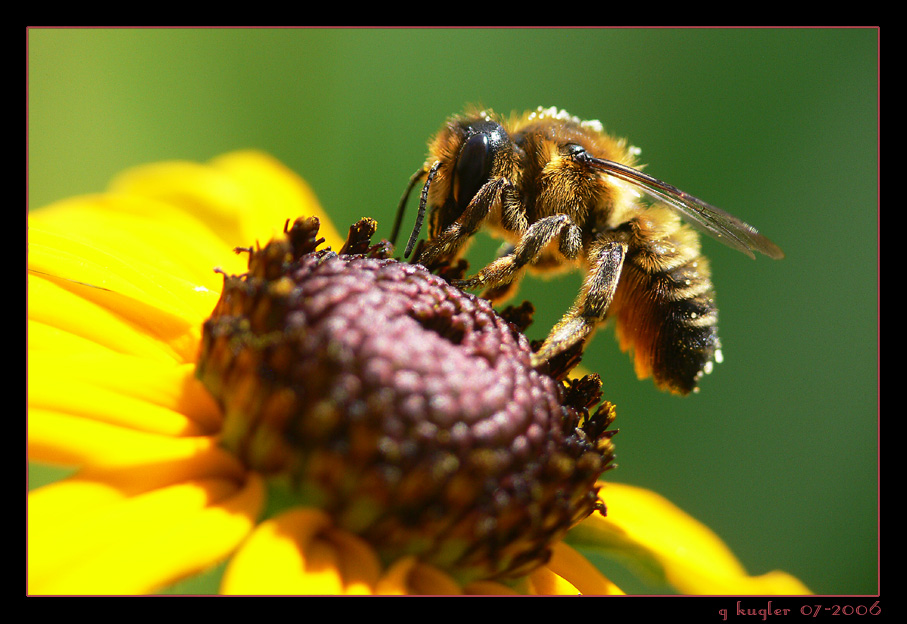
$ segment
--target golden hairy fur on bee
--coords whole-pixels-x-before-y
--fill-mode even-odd
[[[403,255],[409,257],[428,212],[428,236],[415,260],[431,268],[457,259],[473,235],[482,227],[509,242],[498,257],[470,278],[456,282],[462,289],[483,289],[483,296],[499,301],[511,295],[526,270],[545,273],[576,267],[586,274],[577,299],[532,358],[536,367],[575,344],[586,342],[597,327],[613,318],[621,349],[632,352],[639,377],[652,376],[659,387],[684,395],[694,390],[700,378],[721,357],[717,329],[717,314],[708,263],[700,253],[699,237],[680,217],[730,246],[754,257],[754,250],[774,258],[784,257],[779,248],[743,221],[639,170],[634,148],[605,133],[599,121],[584,121],[556,108],[541,109],[503,119],[489,111],[473,109],[449,119],[430,143],[428,160],[412,176],[398,208],[391,239],[396,241],[407,199],[417,183],[423,182],[416,222]]]

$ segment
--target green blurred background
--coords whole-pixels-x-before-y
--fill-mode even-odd
[[[609,329],[597,334],[584,363],[603,377],[606,397],[618,404],[618,469],[607,478],[655,489],[716,530],[753,574],[779,568],[799,576],[815,593],[874,594],[878,586],[878,127],[879,31],[870,29],[34,29],[28,31],[28,197],[30,210],[71,195],[102,190],[113,175],[132,165],[167,159],[205,160],[228,150],[255,147],[272,153],[307,179],[341,229],[359,216],[376,216],[386,236],[406,181],[424,159],[427,138],[466,103],[480,103],[501,112],[556,105],[584,118],[600,118],[607,130],[640,147],[648,172],[751,222],[785,249],[786,260],[751,259],[706,238],[718,295],[725,360],[694,395],[684,399],[657,392],[650,381],[638,381]],[[519,295],[538,304],[531,338],[542,337],[572,302],[580,276],[567,276],[552,282],[526,281]],[[607,564],[609,572],[631,591],[652,591]]]

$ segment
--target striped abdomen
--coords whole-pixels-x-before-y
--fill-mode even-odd
[[[659,387],[680,394],[687,394],[695,389],[701,374],[710,371],[713,361],[721,361],[720,344],[717,334],[717,311],[707,258],[701,256],[698,236],[667,209],[654,207],[629,222],[632,233],[618,286],[607,317],[616,319],[616,331],[622,350],[633,352],[636,374],[641,378],[652,376]]]

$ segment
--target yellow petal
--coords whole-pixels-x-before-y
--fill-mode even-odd
[[[127,171],[110,186],[114,192],[62,201],[29,213],[29,319],[51,325],[118,350],[152,357],[168,355],[189,363],[196,356],[200,322],[214,308],[223,279],[214,271],[215,267],[232,274],[245,272],[246,257],[233,253],[233,248],[268,240],[289,219],[314,213],[322,219],[321,234],[336,248],[342,243],[305,182],[271,157],[255,152],[238,152],[218,158],[209,165],[181,162],[150,165]]]
[[[201,324],[216,304],[223,279],[215,267],[232,274],[246,272],[247,255],[234,253],[234,247],[265,242],[289,220],[312,214],[321,218],[321,233],[334,248],[343,244],[305,183],[278,161],[257,152],[240,152],[217,158],[209,164],[169,163],[136,168],[112,182],[110,192],[62,201],[29,214],[28,279],[29,459],[82,467],[77,478],[35,490],[29,497],[29,593],[136,593],[150,591],[224,558],[249,531],[265,495],[259,477],[247,474],[236,458],[219,448],[213,435],[221,424],[217,407],[194,377]],[[347,593],[370,593],[381,571],[373,552],[359,539],[328,528],[312,543],[310,559],[340,570]]]
[[[536,593],[553,594],[571,594],[580,593],[584,595],[623,595],[623,592],[600,572],[586,559],[579,553],[565,543],[561,542],[553,545],[552,556],[548,563],[536,573],[530,575]],[[546,570],[551,572],[556,578],[543,578]]]
[[[202,286],[219,292],[221,279],[212,269],[219,266],[230,271],[243,271],[246,261],[232,252],[234,246],[221,239],[201,220],[178,207],[141,197],[108,194],[79,197],[59,202],[29,213],[29,267],[36,272],[54,275],[116,291],[147,302],[159,301],[166,307],[183,308],[188,303],[182,294],[186,287]]]
[[[249,224],[247,228],[250,233],[261,236],[263,232],[273,232],[275,223],[282,223],[280,218],[293,220],[301,216],[317,216],[321,222],[319,233],[334,250],[339,249],[344,239],[338,235],[326,213],[322,209],[313,191],[296,173],[268,154],[252,150],[232,152],[215,158],[211,164],[243,184],[258,209],[250,213],[244,211],[243,216]],[[291,209],[295,212],[287,214]]]
[[[128,594],[147,593],[211,566],[228,555],[251,529],[263,503],[265,490],[260,479],[251,474],[241,488],[232,480],[191,481],[130,496],[108,483],[90,480],[72,479],[39,489],[29,495],[28,547],[29,551],[28,589],[30,594]]]
[[[103,290],[75,282],[57,281],[49,277],[29,274],[27,278],[28,318],[33,321],[57,328],[119,352],[150,358],[181,362],[195,361],[201,328],[183,318],[176,317],[115,292]]]
[[[383,595],[436,595],[440,596],[459,595],[463,593],[459,585],[450,577],[436,568],[419,562],[415,557],[407,556],[398,560],[388,567],[384,574],[378,582],[375,593]]]
[[[110,352],[60,353],[32,350],[27,363],[29,408],[88,418],[153,433],[177,436],[214,434],[220,429],[221,415],[216,404],[194,376],[195,365],[169,363]]]
[[[248,246],[258,241],[265,242],[275,235],[286,221],[302,216],[318,216],[323,225],[322,234],[333,247],[342,241],[333,230],[308,185],[276,159],[257,151],[239,151],[216,158],[208,165],[186,162],[155,163],[127,171],[114,180],[110,187],[112,191],[151,198],[186,207],[212,228],[224,241],[233,246]]]
[[[63,354],[114,353],[110,349],[94,341],[72,333],[61,328],[29,318],[27,322],[27,345],[29,357],[34,352],[42,351]]]
[[[535,595],[551,596],[560,595],[571,595],[576,596],[582,593],[573,585],[561,576],[553,572],[550,568],[544,566],[529,574],[530,592]]]
[[[225,572],[221,589],[222,593],[254,595],[315,595],[370,594],[377,581],[380,571],[380,564],[372,549],[359,538],[334,528],[328,515],[319,509],[295,508],[260,524],[238,552],[231,560]]]
[[[339,553],[337,559],[341,577],[344,583],[344,593],[348,595],[369,595],[373,593],[379,577],[381,569],[380,563],[372,547],[362,538],[342,530],[331,527],[323,533],[323,539],[327,542]]]
[[[595,513],[569,532],[570,544],[600,551],[632,561],[686,594],[736,595],[807,594],[811,592],[799,581],[786,573],[776,572],[756,577],[749,576],[731,551],[710,529],[655,493],[644,489],[616,483],[606,483],[600,495],[607,505],[607,518]]]
[[[29,411],[28,434],[28,455],[31,460],[66,466],[81,466],[94,470],[109,471],[113,480],[122,481],[132,477],[143,483],[149,480],[157,482],[173,482],[181,478],[214,475],[229,475],[242,474],[242,469],[236,458],[220,448],[213,437],[176,437],[145,432],[84,418],[69,416],[36,408]]]
[[[520,593],[512,588],[499,582],[489,581],[475,581],[469,583],[464,589],[464,593],[468,595],[488,595],[501,596],[520,595]]]

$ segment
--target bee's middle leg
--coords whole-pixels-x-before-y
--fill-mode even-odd
[[[532,366],[537,366],[579,342],[586,339],[605,318],[615,293],[627,251],[627,243],[617,240],[600,240],[593,245],[589,255],[589,270],[581,290],[573,306],[551,331],[539,350],[532,355]]]
[[[538,260],[549,243],[559,236],[559,249],[565,258],[572,260],[578,256],[582,248],[582,233],[569,216],[561,214],[543,218],[531,225],[526,231],[512,252],[495,260],[472,277],[454,282],[454,285],[464,289],[483,287],[491,289],[507,284],[517,278],[520,271],[528,265]]]

